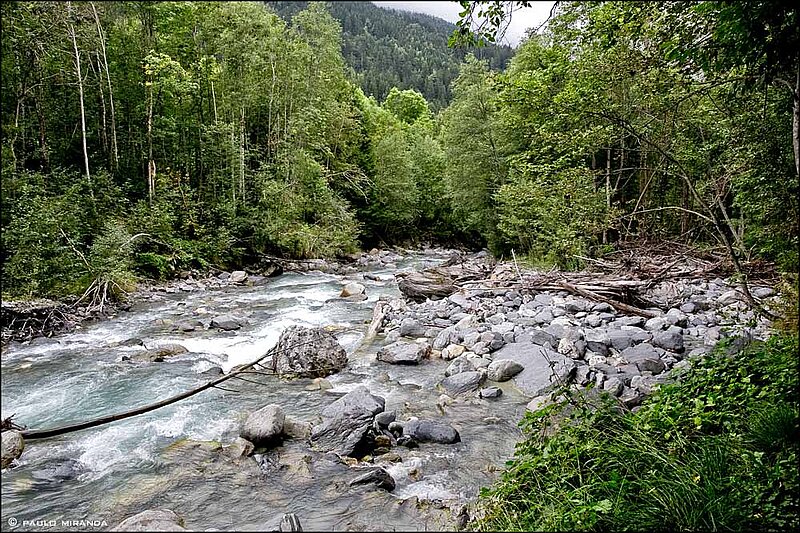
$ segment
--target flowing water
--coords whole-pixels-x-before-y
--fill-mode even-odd
[[[283,380],[258,376],[263,385],[233,380],[224,384],[238,393],[213,389],[144,415],[50,439],[28,441],[18,466],[2,471],[2,530],[107,530],[129,516],[148,508],[171,508],[184,518],[186,527],[195,530],[274,530],[284,513],[294,512],[306,530],[449,530],[455,526],[443,508],[468,501],[497,476],[497,470],[509,459],[520,434],[516,425],[524,411],[526,399],[504,383],[501,399],[459,401],[441,411],[436,405],[440,393],[435,387],[448,363],[434,359],[415,367],[393,366],[375,360],[375,352],[385,343],[381,334],[369,345],[360,345],[376,300],[382,295],[400,296],[390,269],[372,269],[383,281],[363,280],[361,274],[287,273],[261,285],[154,295],[154,299],[137,303],[130,311],[59,337],[9,346],[2,355],[2,417],[16,414],[15,421],[36,430],[77,422],[147,404],[198,386],[212,378],[203,372],[217,365],[225,371],[265,354],[287,325],[330,326],[349,354],[348,368],[327,378],[333,389],[313,390],[312,379]],[[292,418],[315,422],[324,407],[359,384],[386,399],[386,410],[396,410],[399,421],[411,416],[436,419],[450,424],[460,431],[462,442],[451,445],[422,443],[418,449],[393,448],[404,460],[386,467],[398,484],[392,493],[369,486],[350,487],[348,482],[361,472],[312,449],[303,441],[289,440],[264,455],[260,466],[253,458],[234,461],[221,452],[219,445],[233,442],[246,415],[268,403],[279,403]],[[186,318],[230,313],[247,317],[250,323],[238,331],[224,332],[214,329],[184,333],[173,330],[172,324]],[[125,344],[123,340],[141,338],[147,346],[178,342],[190,351],[157,363],[130,363],[122,358],[144,348]],[[337,298],[343,283],[354,279],[367,286],[368,301],[352,302]],[[419,268],[440,262],[445,257],[429,253],[407,256],[396,268]]]

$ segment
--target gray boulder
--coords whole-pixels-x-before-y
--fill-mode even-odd
[[[452,361],[445,371],[445,376],[448,377],[464,372],[472,371],[477,370],[473,364],[466,356],[462,355],[453,360]]]
[[[457,342],[457,335],[456,331],[455,326],[450,326],[444,328],[437,336],[434,340],[433,345],[433,349],[440,350],[446,347],[454,341]],[[450,341],[452,337],[453,341]]]
[[[21,456],[24,449],[24,440],[20,432],[13,430],[6,430],[8,431],[3,431],[0,437],[1,443],[0,464],[0,468],[6,468],[14,460]]]
[[[160,509],[156,510],[147,510],[126,519],[110,531],[154,532],[167,531],[188,531],[184,526],[184,522],[182,518],[173,511],[168,509]]]
[[[429,356],[431,352],[431,348],[429,344],[425,343],[412,343],[401,341],[397,341],[380,349],[377,353],[377,360],[392,364],[415,365],[419,363],[422,359]]]
[[[381,397],[372,395],[365,386],[360,386],[332,403],[321,411],[322,422],[314,427],[311,437],[312,444],[324,451],[332,451],[341,455],[351,455],[356,447],[363,439],[368,429],[372,427],[375,415],[385,410],[385,400]]]
[[[493,381],[500,382],[507,381],[524,370],[524,366],[515,361],[508,359],[495,359],[488,367],[488,379]]]
[[[243,318],[230,315],[222,315],[212,318],[210,325],[212,327],[227,331],[235,330],[241,328],[245,321]]]
[[[306,328],[299,326],[289,326],[281,335],[275,348],[275,354],[272,361],[272,370],[281,376],[286,375],[302,377],[324,377],[339,371],[347,365],[347,355],[345,349],[341,346],[333,335],[321,328]]]
[[[509,343],[494,354],[495,360],[502,359],[509,359],[518,363],[525,369],[514,377],[514,382],[517,388],[527,395],[533,397],[545,394],[561,383],[567,382],[571,377],[577,365],[574,360],[545,347],[530,343]]]
[[[396,483],[390,474],[382,468],[378,467],[376,468],[371,468],[363,474],[355,478],[349,482],[349,486],[359,485],[372,484],[379,488],[389,491],[394,490]]]
[[[342,289],[340,296],[345,298],[353,296],[361,295],[365,295],[366,288],[362,283],[352,282],[345,285]]]
[[[248,278],[248,274],[244,271],[233,271],[228,278],[228,281],[232,283],[244,283]]]
[[[400,327],[400,335],[404,337],[421,337],[425,336],[425,329],[418,320],[411,318],[406,318],[402,320]]]
[[[284,427],[285,416],[281,407],[276,404],[270,404],[250,414],[246,420],[240,432],[240,436],[256,445],[263,445],[273,442],[282,434]]]
[[[679,332],[671,328],[666,331],[662,331],[654,334],[652,344],[659,347],[672,352],[679,353],[684,352],[684,343],[682,334]]]
[[[429,442],[449,444],[460,442],[460,436],[457,430],[446,424],[428,420],[412,420],[405,423],[403,427],[403,435],[412,437],[419,442]]]
[[[502,391],[500,388],[492,386],[494,387],[487,387],[479,390],[479,397],[484,398],[492,399],[500,397],[502,395]]]
[[[664,371],[666,366],[660,357],[661,353],[659,350],[648,343],[642,343],[622,351],[620,356],[631,364],[635,364],[639,371],[648,371],[654,374],[658,374]]]
[[[453,396],[477,390],[481,386],[485,379],[485,373],[476,371],[469,371],[450,376],[442,380],[441,384],[447,394]]]

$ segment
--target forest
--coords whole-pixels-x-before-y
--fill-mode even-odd
[[[783,271],[798,271],[798,36],[796,10],[785,3],[558,3],[546,30],[525,40],[503,70],[502,54],[483,48],[446,53],[458,73],[444,92],[445,76],[429,63],[414,67],[431,71],[387,90],[375,84],[387,56],[373,53],[369,69],[355,55],[355,29],[331,15],[342,8],[324,3],[188,2],[8,2],[2,4],[2,281],[4,298],[80,295],[96,279],[120,295],[141,279],[168,279],[183,270],[244,267],[267,255],[295,258],[340,256],[377,245],[435,242],[489,249],[497,256],[511,253],[542,263],[573,269],[627,241],[677,243],[724,250],[736,262],[771,260]]]

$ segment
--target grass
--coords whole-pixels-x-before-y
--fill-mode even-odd
[[[622,411],[614,399],[592,392],[526,415],[522,423],[525,436],[503,476],[492,488],[482,491],[477,519],[470,523],[471,529],[499,531],[632,530],[775,531],[797,529],[800,524],[798,501],[798,334],[781,334],[732,356],[722,342],[711,355],[694,361],[678,383],[661,387],[634,413]],[[559,428],[554,432],[545,429],[560,418]]]

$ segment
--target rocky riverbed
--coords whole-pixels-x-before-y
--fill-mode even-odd
[[[315,529],[454,529],[466,521],[466,505],[495,477],[521,435],[516,425],[525,411],[543,404],[559,383],[581,388],[593,383],[631,409],[691,357],[704,355],[721,337],[764,338],[770,323],[752,314],[735,288],[723,279],[689,279],[653,284],[643,296],[660,307],[649,309],[652,319],[620,313],[612,305],[553,290],[454,287],[449,296],[415,303],[402,297],[393,279],[452,258],[452,252],[433,250],[420,254],[374,250],[345,263],[295,262],[284,275],[238,271],[201,279],[190,273],[167,285],[153,286],[138,294],[129,311],[59,338],[10,344],[3,357],[3,416],[17,412],[17,421],[39,427],[80,420],[161,399],[240,369],[277,343],[279,349],[243,380],[231,379],[218,388],[145,415],[82,432],[26,443],[24,452],[3,471],[3,504],[20,522],[72,515],[106,522],[109,527],[159,529]],[[499,280],[518,268],[503,262],[486,271]],[[775,297],[771,288],[755,286],[752,293],[769,306]],[[21,444],[3,432],[3,454]]]

